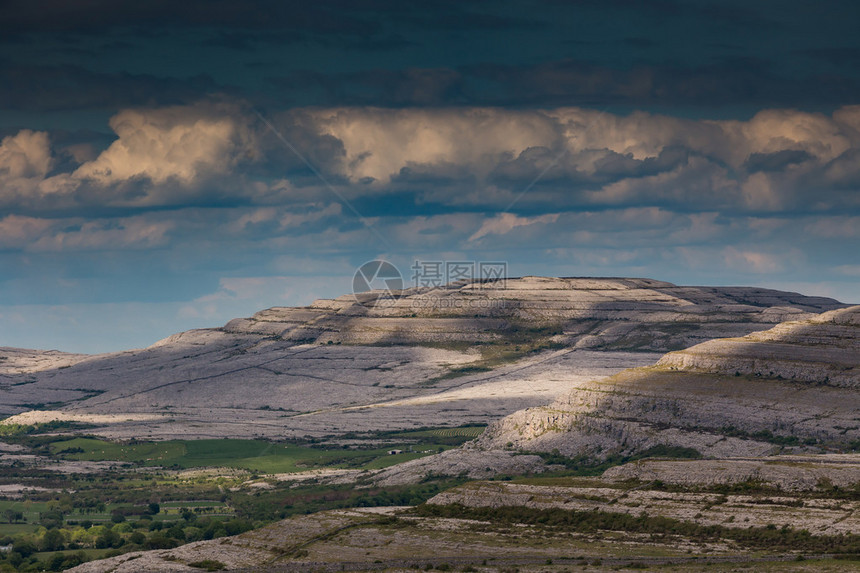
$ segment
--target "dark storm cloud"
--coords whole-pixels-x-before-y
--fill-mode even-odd
[[[491,3],[478,1],[466,2],[454,0],[453,1],[437,2],[433,10],[423,9],[400,11],[395,11],[394,16],[397,21],[414,24],[420,28],[455,31],[496,30],[532,29],[539,30],[545,27],[543,23],[521,12],[514,16],[503,15],[497,11],[499,6],[494,7]]]
[[[799,52],[799,55],[804,55],[831,64],[839,66],[851,66],[856,68],[860,67],[860,47],[852,46],[849,47],[817,48]]]
[[[92,0],[83,4],[61,0],[48,0],[37,2],[26,0],[5,0],[1,4],[0,32],[19,34],[28,33],[57,32],[95,34],[114,28],[129,27],[141,29],[164,26],[175,26],[310,30],[318,32],[363,33],[368,30],[369,22],[355,17],[343,9],[348,2],[321,2],[307,3],[275,2],[262,0],[242,2],[195,0],[176,2],[169,0],[155,0],[144,2],[117,2],[110,0]]]
[[[860,101],[860,79],[830,74],[815,73],[799,77],[786,77],[773,70],[768,62],[752,57],[742,57],[697,67],[648,65],[642,64],[625,69],[602,66],[586,61],[569,59],[532,65],[486,63],[453,68],[412,68],[397,70],[372,70],[343,74],[324,73],[308,70],[268,79],[273,86],[288,93],[303,90],[315,90],[317,103],[327,105],[435,106],[458,105],[550,106],[567,105],[644,107],[653,106],[690,106],[710,109],[733,106],[759,106],[769,105],[807,107],[832,106],[847,101]]]
[[[6,0],[0,3],[0,32],[17,35],[30,33],[57,32],[93,34],[124,27],[140,29],[174,26],[240,29],[296,31],[308,38],[315,34],[340,34],[369,37],[381,29],[380,19],[440,30],[499,30],[537,26],[534,21],[521,15],[507,16],[499,14],[495,5],[478,0],[466,1],[443,0],[417,6],[394,0],[376,0],[358,3],[348,0],[331,0],[312,2],[283,2],[268,0],[251,0],[243,2],[196,0],[177,2],[166,0],[126,3],[109,0],[91,0],[84,4],[59,0],[32,1],[28,0]]]
[[[799,3],[760,3],[749,7],[739,2],[535,2],[527,9],[517,2],[451,1],[417,4],[380,0],[358,4],[347,0],[289,3],[260,0],[244,3],[192,1],[124,3],[96,0],[83,4],[59,1],[31,2],[7,0],[0,5],[0,39],[9,49],[0,79],[0,108],[35,110],[80,110],[120,102],[125,106],[186,102],[215,90],[233,93],[268,106],[335,105],[416,106],[484,105],[525,106],[625,106],[629,108],[683,106],[703,110],[731,107],[833,107],[860,99],[857,42],[833,42],[805,33],[806,20],[837,28],[858,10],[849,6],[843,16]],[[200,63],[206,72],[188,73],[149,53],[150,46],[184,59],[186,67]],[[136,72],[117,72],[119,49]]]
[[[97,108],[118,109],[122,107],[159,104],[164,105],[194,102],[209,93],[231,91],[231,87],[218,85],[211,77],[199,75],[188,78],[158,77],[146,74],[131,74],[126,72],[108,73],[95,72],[76,65],[22,65],[0,60],[0,109],[45,111],[58,110],[76,110]]]
[[[653,48],[659,45],[657,41],[652,39],[641,37],[626,37],[623,41],[624,43],[637,49],[644,49]]]
[[[363,30],[361,34],[338,34],[320,33],[305,29],[292,29],[288,31],[278,29],[267,30],[233,28],[223,29],[207,30],[199,44],[204,47],[222,48],[239,52],[252,53],[312,43],[324,48],[373,53],[402,49],[416,44],[401,34],[384,32],[374,33],[369,29]]]
[[[698,17],[708,20],[716,20],[734,26],[739,26],[760,32],[765,29],[781,27],[768,11],[767,2],[754,3],[734,4],[727,2],[714,2],[716,3],[696,5],[692,3],[682,5],[677,3],[671,8],[682,14],[686,12]],[[782,2],[783,9],[788,8],[787,3]]]
[[[477,104],[481,97],[474,95],[466,95],[465,90],[465,80],[461,72],[448,68],[425,69],[409,68],[402,70],[376,70],[340,75],[333,75],[310,71],[297,72],[286,77],[269,77],[269,83],[282,90],[293,91],[298,89],[319,88],[321,97],[316,100],[318,104],[339,105],[373,105],[396,106]]]
[[[623,105],[636,106],[691,105],[711,108],[732,105],[769,105],[802,106],[833,105],[842,102],[860,100],[860,83],[857,79],[837,76],[812,75],[804,77],[785,77],[773,70],[768,62],[754,57],[742,57],[704,66],[688,67],[681,66],[637,65],[628,69],[616,69],[578,60],[566,60],[542,63],[532,66],[517,66],[502,64],[484,64],[463,69],[463,73],[478,80],[490,81],[492,85],[485,96],[499,104],[561,105]]]

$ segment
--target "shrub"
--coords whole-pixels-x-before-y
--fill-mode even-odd
[[[63,549],[64,545],[64,538],[62,533],[57,529],[49,529],[44,536],[41,543],[41,551],[58,551]]]
[[[33,543],[24,540],[20,540],[15,542],[12,548],[12,552],[17,553],[23,557],[26,558],[39,550]]]
[[[134,531],[129,538],[130,542],[135,544],[140,545],[144,544],[146,540],[146,536],[140,531]]]

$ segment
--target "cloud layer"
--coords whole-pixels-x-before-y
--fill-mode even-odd
[[[723,212],[823,212],[856,208],[860,168],[860,106],[846,106],[829,115],[791,110],[763,110],[746,121],[691,120],[641,112],[622,115],[577,108],[519,111],[490,108],[436,109],[392,109],[370,108],[297,109],[276,117],[274,132],[242,104],[202,103],[196,105],[121,111],[110,120],[116,139],[93,159],[61,172],[52,172],[57,155],[48,133],[23,130],[0,141],[0,198],[9,210],[56,208],[58,199],[68,205],[135,206],[144,208],[198,204],[202,196],[210,204],[216,195],[226,201],[294,203],[313,198],[322,184],[317,174],[353,197],[411,193],[417,202],[479,207],[491,211],[505,211],[514,200],[519,208],[560,211],[623,205],[650,205],[685,211],[707,209]]]
[[[559,214],[611,209],[625,214],[635,207],[646,222],[653,212],[688,214],[715,222],[713,217],[840,216],[857,211],[860,179],[860,106],[846,106],[829,115],[789,110],[763,110],[747,121],[691,120],[640,112],[624,115],[574,108],[509,112],[495,108],[435,109],[390,109],[370,108],[298,109],[276,117],[274,130],[241,104],[203,102],[195,105],[123,110],[110,120],[116,139],[94,157],[74,165],[65,149],[52,146],[50,133],[23,130],[0,141],[0,198],[8,215],[0,221],[0,244],[28,249],[89,249],[98,247],[162,246],[186,231],[198,237],[201,222],[161,215],[163,209],[205,208],[219,216],[218,232],[231,236],[276,238],[299,229],[339,234],[355,223],[352,201],[360,205],[360,215],[395,228],[409,212],[424,217],[461,212],[462,237],[472,242],[535,225],[560,224]],[[811,231],[818,237],[838,237],[853,229],[853,223],[828,224],[823,218]],[[122,210],[122,216],[92,218],[92,210]],[[412,204],[409,210],[389,208],[392,201]],[[60,155],[66,156],[65,171],[53,169]]]

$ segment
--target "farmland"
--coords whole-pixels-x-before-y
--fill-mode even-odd
[[[377,469],[452,448],[482,433],[483,425],[454,428],[429,428],[406,432],[378,432],[352,437],[347,442],[318,440],[282,442],[238,439],[147,441],[111,441],[79,433],[56,434],[57,426],[48,428],[20,427],[4,436],[5,445],[15,450],[0,478],[0,486],[6,488],[0,498],[0,545],[10,547],[0,555],[0,570],[61,570],[88,560],[143,549],[171,548],[186,543],[240,533],[285,517],[341,507],[418,504],[442,490],[441,483],[390,489],[316,483],[315,479],[294,483],[287,476],[314,470],[364,470]]]

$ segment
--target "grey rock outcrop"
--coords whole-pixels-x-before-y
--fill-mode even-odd
[[[783,323],[767,331],[753,333],[742,338],[711,341],[666,355],[655,366],[629,370],[604,380],[582,383],[550,405],[520,411],[491,426],[477,444],[485,449],[558,450],[561,454],[605,457],[614,454],[633,454],[658,445],[690,447],[710,457],[759,456],[786,446],[839,450],[856,446],[860,437],[860,391],[860,305],[797,321]]]
[[[612,467],[604,472],[603,479],[620,481],[633,480],[644,482],[660,481],[664,483],[694,487],[733,484],[748,482],[764,484],[786,491],[812,491],[824,484],[841,488],[851,488],[860,483],[860,454],[821,454],[804,456],[794,455],[780,455],[763,458],[741,458],[714,460],[668,460],[654,459],[642,460]]]

